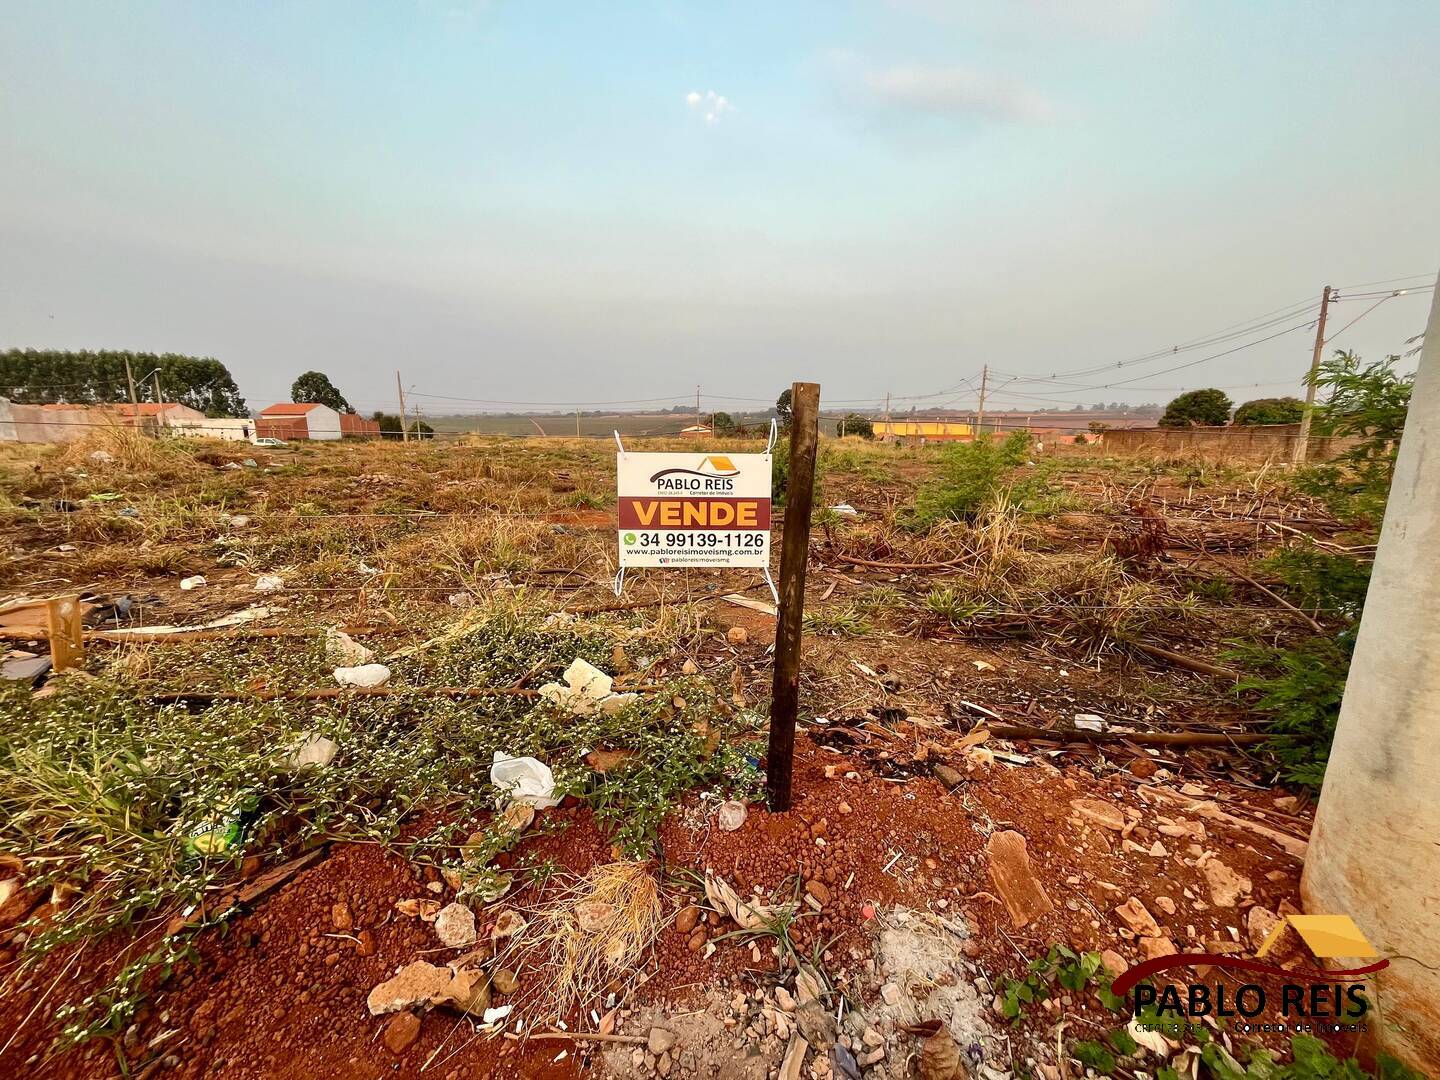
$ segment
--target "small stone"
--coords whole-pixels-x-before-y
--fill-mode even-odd
[[[658,1056],[667,1052],[676,1044],[677,1037],[674,1032],[659,1026],[654,1026],[649,1031],[646,1045],[651,1054]]]
[[[333,927],[337,930],[344,931],[352,930],[354,924],[351,910],[347,902],[342,901],[333,904],[331,910],[331,919]]]
[[[704,947],[707,940],[707,933],[705,928],[702,926],[696,928],[692,933],[687,942],[688,949],[692,952],[700,952]]]
[[[730,800],[721,804],[717,811],[717,825],[722,831],[731,832],[735,831],[742,827],[747,817],[747,812],[745,804],[735,800]]]
[[[749,640],[749,634],[745,627],[736,625],[731,627],[727,630],[726,637],[727,641],[732,645],[741,645],[746,644]]]
[[[1015,928],[1019,929],[1052,910],[1054,905],[1031,867],[1024,835],[1011,830],[993,833],[985,847],[989,874],[1006,907]]]
[[[903,995],[899,986],[893,983],[886,983],[881,988],[881,997],[888,1006],[894,1007],[898,1006],[903,999]]]
[[[1079,814],[1081,818],[1116,832],[1122,831],[1126,825],[1126,819],[1121,808],[1111,803],[1094,799],[1083,798],[1071,800],[1071,807]]]
[[[793,1013],[796,1008],[796,1001],[789,991],[784,986],[777,986],[774,992],[776,1003],[781,1010],[788,1013]]]
[[[1143,937],[1157,937],[1160,933],[1158,925],[1144,905],[1138,898],[1131,896],[1126,902],[1115,909],[1116,913],[1131,931]]]
[[[885,1049],[882,1047],[873,1050],[856,1059],[861,1067],[867,1068],[877,1064],[885,1058]]]
[[[421,1027],[421,1019],[413,1012],[406,1010],[396,1014],[386,1026],[383,1038],[386,1046],[393,1054],[401,1055],[417,1040]]]
[[[1155,897],[1154,903],[1157,909],[1168,915],[1175,915],[1177,908],[1175,902],[1168,896],[1161,895]]]
[[[1242,896],[1251,892],[1252,884],[1250,880],[1238,874],[1218,859],[1212,858],[1206,861],[1202,869],[1211,893],[1211,901],[1218,907],[1230,908],[1235,906]]]
[[[677,915],[675,921],[675,929],[683,935],[688,935],[695,929],[700,917],[700,911],[695,905],[691,904],[682,909]]]
[[[1138,942],[1142,953],[1147,960],[1176,954],[1177,950],[1170,938],[1158,937],[1141,937]]]
[[[373,933],[369,928],[358,932],[355,949],[358,956],[366,957],[376,954],[376,944]]]
[[[806,892],[820,904],[822,908],[831,902],[831,896],[829,888],[821,881],[813,879],[806,883]]]
[[[519,983],[517,975],[513,971],[506,969],[500,969],[495,972],[491,979],[494,990],[507,995],[513,994],[518,989]]]
[[[871,1027],[867,1027],[863,1032],[861,1037],[864,1045],[870,1048],[875,1048],[883,1046],[885,1041],[883,1035]]]
[[[936,764],[932,770],[933,774],[938,781],[949,790],[959,786],[965,778],[955,769],[945,764]]]
[[[1252,946],[1258,949],[1266,940],[1274,928],[1282,921],[1279,915],[1260,905],[1256,905],[1248,911],[1246,920],[1248,937]]]
[[[476,940],[476,922],[474,914],[469,908],[457,902],[452,902],[441,909],[435,920],[434,927],[437,936],[443,945],[450,947],[461,947],[473,944]]]
[[[1102,951],[1100,955],[1102,965],[1112,976],[1117,977],[1127,970],[1129,966],[1122,955],[1115,951],[1107,949]]]

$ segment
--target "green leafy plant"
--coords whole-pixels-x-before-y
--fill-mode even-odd
[[[1008,503],[1023,510],[1049,491],[1048,467],[1039,467],[1023,477],[1016,472],[1024,464],[1029,453],[1030,435],[1017,431],[1000,442],[984,437],[968,443],[954,443],[943,450],[935,477],[917,491],[915,507],[910,523],[916,529],[928,529],[947,520],[973,521],[979,514],[1008,492]]]

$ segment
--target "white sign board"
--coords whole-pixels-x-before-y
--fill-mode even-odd
[[[771,520],[771,458],[769,454],[627,453],[617,455],[619,567],[748,567],[768,569]]]

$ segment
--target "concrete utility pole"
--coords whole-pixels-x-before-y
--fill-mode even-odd
[[[1425,1076],[1440,1076],[1440,841],[1440,726],[1440,558],[1440,345],[1440,300],[1432,307],[1341,711],[1318,806],[1301,886],[1303,903],[1310,914],[1349,914],[1390,966],[1376,976],[1376,991],[1366,994],[1379,1015],[1367,1017],[1371,1045],[1395,1055]],[[1350,968],[1373,961],[1334,961]]]
[[[1328,309],[1332,296],[1332,286],[1326,285],[1323,290],[1317,324],[1316,337],[1307,382],[1306,395],[1292,460],[1295,465],[1305,464],[1308,448],[1308,441],[1316,392],[1315,380],[1322,357],[1325,343],[1325,331]]]
[[[138,417],[139,413],[138,406],[138,401],[135,383],[131,366],[127,356],[125,362],[125,366],[128,388],[130,402],[132,406],[132,417]]]
[[[700,397],[701,399],[701,387],[697,383],[696,393],[695,427],[703,427],[702,421],[701,406]]]
[[[402,430],[402,442],[408,442],[408,427],[405,398],[400,373],[397,368],[396,373],[397,392],[399,400],[399,411]]]
[[[979,392],[979,398],[976,425],[976,434],[977,436],[983,428],[985,405],[988,383],[988,364],[982,367],[982,380]]]

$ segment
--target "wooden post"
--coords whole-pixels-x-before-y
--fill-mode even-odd
[[[818,435],[819,384],[796,382],[792,388],[792,422],[789,453],[789,470],[781,560],[775,658],[767,765],[767,788],[771,811],[780,812],[790,808],[794,735],[797,714],[804,593]]]
[[[84,659],[83,633],[81,623],[81,608],[78,595],[49,598],[46,603],[47,615],[47,626],[52,662],[52,669],[57,672],[81,666]]]

